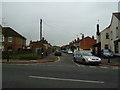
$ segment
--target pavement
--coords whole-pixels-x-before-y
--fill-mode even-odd
[[[13,60],[15,59],[10,59],[8,63],[6,59],[3,59],[5,60],[0,59],[0,63],[5,64],[40,64],[44,63],[53,62],[57,61],[57,57],[54,56],[53,53],[49,55],[48,56],[41,59],[35,60],[15,60],[17,59]]]
[[[101,63],[102,65],[115,66],[120,67],[120,57],[115,57],[113,58],[109,58],[111,59],[105,58],[100,58],[102,59]]]
[[[39,64],[46,63],[59,61],[57,60],[59,59],[55,56],[54,55],[53,53],[49,55],[48,56],[38,60],[12,60],[10,59],[8,63],[7,60],[4,60],[0,59],[0,63],[5,64]],[[110,58],[110,63],[108,63],[108,58],[100,58],[102,59],[101,64],[101,65],[110,66],[120,67],[120,57],[113,57],[115,58]]]

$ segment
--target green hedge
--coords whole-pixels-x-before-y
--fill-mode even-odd
[[[24,60],[25,59],[30,60],[34,59],[38,59],[38,55],[35,53],[26,53],[22,54],[15,54],[10,56],[10,59],[23,59]]]

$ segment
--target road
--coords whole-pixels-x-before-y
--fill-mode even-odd
[[[101,66],[96,66],[84,65],[77,63],[73,62],[72,57],[72,55],[70,55],[63,53],[61,57],[59,58],[57,62],[48,63],[42,64],[29,64],[25,65],[5,64],[2,65],[2,88],[118,88],[118,68]],[[56,58],[55,55],[54,57]]]

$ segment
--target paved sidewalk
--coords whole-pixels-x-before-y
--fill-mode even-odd
[[[108,62],[108,58],[100,58],[102,59],[101,64],[104,65],[115,66],[120,67],[120,57],[113,57],[115,58],[110,58],[110,63]]]
[[[37,64],[44,63],[53,62],[57,61],[57,59],[53,54],[53,53],[49,55],[48,56],[41,59],[35,60],[16,60],[10,59],[8,63],[7,60],[0,60],[0,63],[5,64]]]

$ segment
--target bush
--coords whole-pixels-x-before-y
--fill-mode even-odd
[[[38,59],[38,55],[35,53],[22,53],[24,54],[21,53],[19,54],[15,54],[10,56],[10,59],[25,59],[29,60],[34,59]]]
[[[8,54],[10,56],[14,54],[14,52],[10,51],[2,51],[2,59],[7,59]]]
[[[23,56],[18,59],[25,60],[27,59],[28,60],[32,60],[36,59],[34,60],[38,59],[38,56]]]

